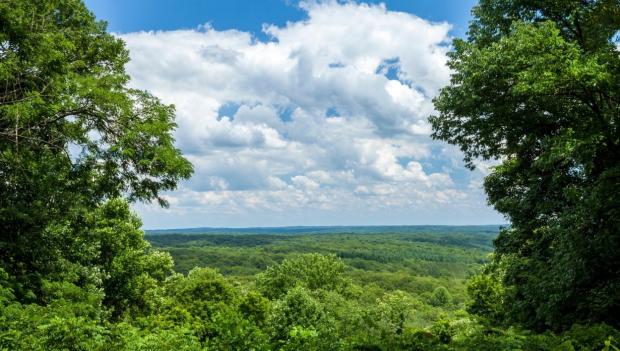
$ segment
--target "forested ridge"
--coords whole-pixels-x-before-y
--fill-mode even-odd
[[[435,138],[460,147],[470,169],[489,159],[497,163],[483,182],[489,203],[511,222],[499,230],[434,229],[366,228],[365,234],[317,229],[291,235],[271,229],[234,233],[143,233],[141,220],[130,209],[131,201],[155,202],[168,207],[163,193],[191,176],[194,168],[174,145],[175,109],[148,92],[129,88],[125,66],[130,58],[123,41],[107,32],[105,22],[98,21],[80,0],[5,0],[0,2],[0,350],[620,350],[620,135],[618,128],[620,113],[620,3],[616,0],[481,0],[474,8],[467,39],[455,39],[449,57],[451,80],[434,101],[437,114],[429,118]]]

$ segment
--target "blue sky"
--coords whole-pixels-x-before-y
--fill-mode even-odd
[[[283,25],[288,21],[298,21],[306,18],[307,14],[298,5],[298,1],[290,0],[134,0],[86,0],[87,6],[100,18],[108,21],[110,31],[123,33],[145,30],[169,30],[195,28],[208,22],[217,30],[235,29],[254,33],[260,37],[263,23]],[[470,9],[478,2],[473,0],[391,0],[387,1],[364,1],[368,3],[385,3],[389,10],[407,12],[432,21],[447,21],[453,25],[453,34],[460,36],[465,34],[470,16]]]
[[[427,117],[435,112],[431,100],[448,81],[450,73],[445,63],[452,38],[465,35],[472,0],[359,2],[270,0],[258,1],[153,1],[87,0],[87,4],[99,18],[109,21],[109,30],[124,39],[132,57],[127,67],[133,87],[149,90],[165,102],[176,105],[178,129],[174,132],[178,146],[195,167],[195,175],[166,196],[172,205],[166,210],[150,204],[135,204],[134,209],[142,216],[146,228],[214,226],[222,227],[312,225],[490,224],[504,222],[499,215],[487,206],[481,183],[493,161],[479,161],[476,171],[465,170],[460,152],[454,147],[431,139]]]

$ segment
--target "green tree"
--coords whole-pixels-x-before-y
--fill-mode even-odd
[[[169,277],[165,283],[165,300],[159,315],[160,320],[156,320],[149,326],[152,330],[176,328],[180,325],[186,325],[200,341],[211,350],[262,350],[266,349],[268,338],[261,328],[269,308],[268,301],[258,294],[253,292],[243,295],[240,290],[215,270],[207,268],[195,268],[186,276],[179,274]]]
[[[130,211],[128,203],[121,199],[113,199],[98,207],[92,217],[94,230],[90,234],[90,244],[96,248],[93,259],[88,264],[97,267],[101,273],[102,286],[105,294],[103,302],[106,307],[112,308],[114,316],[120,316],[124,311],[131,310],[146,313],[155,309],[154,302],[150,298],[157,287],[168,276],[172,273],[173,261],[168,253],[152,250],[149,243],[144,239],[144,232],[140,229],[141,225],[140,219]]]
[[[504,307],[503,300],[504,294],[504,290],[501,282],[497,279],[497,275],[481,273],[472,277],[469,281],[467,288],[468,295],[470,296],[470,300],[467,306],[467,311],[472,314],[482,316],[490,321],[495,322],[499,320]]]
[[[387,293],[377,301],[377,305],[386,336],[388,340],[396,339],[402,337],[406,327],[419,302],[411,297],[410,295],[402,291],[396,291]]]
[[[174,305],[184,306],[189,310],[194,310],[194,315],[209,319],[211,310],[219,304],[224,305],[232,305],[236,303],[239,298],[239,293],[231,283],[223,276],[214,269],[197,267],[190,271],[186,277],[180,274],[177,274],[168,278],[165,285],[166,295],[172,298]]]
[[[22,304],[12,299],[8,304],[0,306],[0,350],[103,350],[108,340],[106,327],[102,322],[105,315],[101,308],[102,293],[96,289],[85,289],[68,282],[48,282],[43,283],[43,290],[49,301],[45,306],[34,304]]]
[[[266,296],[272,298],[276,298],[286,294],[287,291],[296,286],[301,286],[313,290],[321,289],[328,290],[334,290],[346,287],[348,282],[344,276],[345,265],[343,261],[333,254],[325,255],[315,253],[310,254],[306,254],[290,259],[285,259],[279,264],[270,267],[264,272],[257,276],[257,285],[260,291]]]
[[[315,298],[311,294],[306,288],[297,286],[291,289],[279,300],[275,303],[269,320],[269,324],[272,330],[272,343],[276,345],[276,349],[283,349],[288,350],[301,349],[317,350],[321,341],[321,337],[328,336],[320,333],[330,324],[325,313],[323,305]]]
[[[84,238],[89,231],[87,217],[103,200],[126,195],[130,200],[157,201],[163,205],[167,204],[160,192],[174,188],[179,180],[191,176],[192,167],[174,146],[171,132],[175,127],[173,106],[163,104],[147,92],[127,88],[129,78],[124,69],[129,57],[123,41],[106,32],[106,23],[97,21],[80,0],[7,0],[0,3],[0,135],[0,263],[12,277],[15,294],[22,300],[41,300],[41,283],[44,278],[79,271],[75,264],[88,245]]]
[[[620,28],[620,3],[616,0],[483,0],[474,8],[468,40],[455,40],[448,65],[453,71],[450,85],[444,88],[434,102],[439,115],[430,117],[435,137],[460,147],[470,168],[475,167],[478,158],[502,160],[484,182],[490,203],[511,221],[511,226],[503,230],[496,241],[496,267],[502,267],[506,296],[506,320],[537,329],[563,329],[575,322],[605,321],[616,326],[620,324],[620,255],[620,157],[620,57],[614,37]]]
[[[433,292],[430,301],[433,306],[447,306],[451,304],[453,300],[452,296],[448,290],[444,287],[442,286],[438,286]]]

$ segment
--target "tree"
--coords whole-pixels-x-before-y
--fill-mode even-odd
[[[171,276],[166,280],[164,294],[165,298],[159,316],[159,321],[152,326],[153,330],[164,328],[176,328],[180,324],[185,324],[202,343],[210,350],[244,350],[249,349],[262,350],[267,348],[267,336],[260,328],[264,323],[270,302],[255,292],[250,292],[244,295],[240,289],[215,270],[207,268],[194,268],[185,276],[178,274]]]
[[[438,286],[433,292],[431,297],[430,302],[433,306],[441,306],[445,307],[451,304],[452,304],[453,300],[452,296],[446,288],[442,286]]]
[[[503,307],[502,299],[504,294],[503,287],[495,275],[481,273],[470,278],[467,288],[468,295],[471,297],[467,307],[467,311],[472,314],[479,315],[492,322],[497,322],[497,320],[501,318],[501,310]]]
[[[402,336],[405,330],[406,325],[413,313],[419,302],[403,291],[396,290],[395,292],[387,293],[384,296],[377,300],[377,306],[379,310],[381,321],[383,323],[385,332],[390,340]]]
[[[61,278],[74,268],[87,244],[83,239],[89,231],[87,215],[104,200],[126,195],[130,200],[157,201],[163,205],[167,204],[160,192],[175,188],[178,181],[191,176],[192,166],[173,145],[172,131],[175,127],[173,106],[163,104],[148,92],[127,88],[129,78],[124,69],[129,57],[123,41],[106,32],[106,23],[97,21],[80,0],[7,0],[0,3],[0,120],[0,263],[13,278],[15,294],[21,299],[41,300],[41,282],[44,277]]]
[[[315,350],[319,349],[318,344],[325,341],[327,334],[321,335],[328,327],[331,323],[327,320],[327,316],[324,310],[324,306],[315,298],[311,294],[306,288],[298,286],[291,289],[279,300],[275,304],[269,322],[272,329],[272,339],[277,349],[293,350],[298,349],[304,349]]]
[[[287,291],[297,286],[305,287],[310,290],[324,289],[325,290],[333,290],[345,288],[348,282],[344,276],[345,264],[341,259],[332,254],[328,255],[324,255],[316,253],[312,253],[299,256],[292,259],[284,259],[280,264],[269,267],[266,271],[258,275],[257,280],[257,285],[260,291],[266,296],[270,298],[277,298],[287,293]]]
[[[94,229],[89,237],[90,241],[97,249],[89,262],[85,262],[85,265],[96,267],[100,270],[103,290],[105,294],[103,301],[105,306],[111,308],[114,316],[121,316],[123,312],[130,310],[146,313],[155,309],[154,302],[149,300],[150,293],[168,276],[173,272],[173,261],[168,253],[152,250],[149,243],[144,239],[144,232],[140,230],[141,222],[139,218],[131,212],[128,203],[121,199],[113,199],[103,204],[95,210],[92,219]]]
[[[489,203],[511,220],[511,226],[502,230],[496,241],[495,267],[502,267],[507,321],[539,329],[565,329],[575,322],[606,322],[618,326],[620,321],[620,221],[620,57],[614,37],[620,28],[620,3],[616,0],[482,0],[475,8],[467,40],[455,40],[448,64],[453,71],[450,84],[441,91],[434,104],[440,115],[430,117],[434,137],[458,146],[464,153],[468,168],[474,168],[478,159],[494,159],[502,161],[484,181]]]

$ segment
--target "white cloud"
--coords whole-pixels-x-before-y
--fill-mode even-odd
[[[220,225],[230,222],[253,224],[291,224],[279,217],[283,213],[314,213],[314,217],[299,217],[307,224],[321,224],[319,215],[329,218],[345,209],[351,213],[375,213],[379,220],[381,211],[400,213],[400,222],[425,222],[417,212],[434,208],[438,210],[484,208],[481,213],[494,215],[480,203],[479,189],[470,188],[467,181],[455,181],[453,170],[463,164],[455,165],[440,158],[445,153],[429,138],[430,128],[426,118],[433,112],[432,99],[449,80],[449,71],[445,64],[449,40],[447,23],[432,23],[410,14],[388,11],[385,6],[333,2],[304,2],[307,19],[280,27],[265,25],[264,30],[272,39],[265,43],[242,31],[217,31],[207,26],[194,30],[131,33],[123,35],[132,56],[128,68],[134,87],[146,89],[177,107],[177,140],[179,146],[195,166],[196,174],[177,191],[167,195],[174,206],[170,213],[195,219],[191,213],[223,213],[226,219],[187,223],[169,222],[171,226]],[[149,213],[162,213],[153,207],[140,206],[149,226]],[[342,219],[340,224],[355,219],[353,215]],[[251,220],[260,214],[267,222]]]

